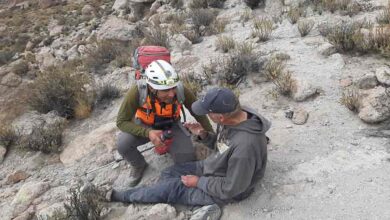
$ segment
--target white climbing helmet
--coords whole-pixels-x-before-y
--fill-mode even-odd
[[[179,81],[179,77],[172,66],[167,62],[163,60],[156,60],[149,64],[145,70],[146,80],[147,84],[151,86],[154,89],[159,90],[163,90],[170,89],[176,87]]]

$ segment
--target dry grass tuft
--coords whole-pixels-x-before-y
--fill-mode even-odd
[[[294,83],[290,71],[286,70],[285,66],[283,62],[276,58],[271,58],[265,65],[265,75],[269,80],[273,82],[276,87],[276,90],[281,94],[285,96],[287,96],[291,95]]]
[[[299,20],[297,26],[300,33],[301,37],[303,37],[309,34],[312,29],[314,26],[314,21],[310,20],[306,20],[307,19],[303,20]]]
[[[226,53],[235,48],[236,44],[236,43],[233,38],[226,36],[219,36],[217,39],[216,44],[216,48],[224,53]]]
[[[10,146],[17,142],[19,137],[18,136],[14,129],[13,129],[11,125],[7,124],[4,124],[0,126],[0,145],[4,146],[8,150]]]
[[[354,112],[358,112],[360,103],[359,105],[360,95],[358,89],[354,87],[350,87],[352,88],[348,88],[343,91],[342,96],[340,99],[340,103],[347,107],[350,110]]]
[[[303,9],[300,7],[294,7],[290,9],[287,14],[289,20],[291,24],[295,24],[304,13]]]
[[[261,18],[257,18],[253,21],[252,36],[254,37],[258,37],[259,39],[259,41],[267,41],[270,37],[273,30],[273,21],[270,19],[263,17]]]

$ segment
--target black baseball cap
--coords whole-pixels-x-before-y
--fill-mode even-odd
[[[234,111],[239,103],[238,100],[235,95],[230,89],[224,88],[214,88],[209,90],[208,90],[205,96],[200,100],[195,101],[192,105],[192,111],[197,115],[205,115],[209,113],[229,113]]]

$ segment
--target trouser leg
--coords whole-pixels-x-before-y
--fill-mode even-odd
[[[196,172],[196,162],[185,162],[187,163],[176,164],[172,166],[165,169],[161,172],[159,181],[161,181],[172,178],[179,178],[183,175],[195,175],[200,176],[201,174]]]
[[[143,156],[139,151],[137,147],[146,143],[150,141],[146,138],[135,136],[131,134],[123,132],[121,132],[118,137],[117,142],[117,147],[118,151],[123,158],[133,166],[140,166],[144,164],[145,164],[145,160]]]
[[[215,204],[215,203],[211,197],[201,190],[197,188],[191,188],[187,187],[182,183],[180,179],[175,178],[173,179],[169,179],[165,181],[161,181],[156,184],[152,186],[143,187],[132,189],[122,192],[118,192],[114,195],[115,201],[127,202],[132,203],[168,203],[173,204],[194,205],[199,206]]]
[[[173,137],[173,141],[171,145],[169,153],[170,153],[175,164],[187,162],[196,160],[195,151],[195,149],[192,143],[190,135],[185,133],[184,132],[180,126],[176,123],[172,126]],[[177,122],[180,123],[182,122]]]

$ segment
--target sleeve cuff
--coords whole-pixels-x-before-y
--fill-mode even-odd
[[[149,138],[149,132],[153,129],[149,128],[146,128],[144,132],[144,137]]]

